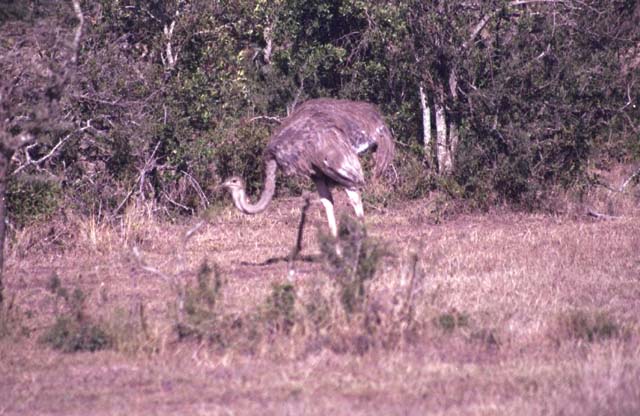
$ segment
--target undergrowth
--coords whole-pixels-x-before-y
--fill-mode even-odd
[[[218,267],[204,260],[191,280],[175,286],[176,308],[174,331],[179,341],[194,341],[225,349],[253,352],[266,348],[279,340],[295,338],[306,352],[327,347],[337,353],[363,354],[374,348],[394,349],[403,344],[416,344],[433,330],[433,336],[457,336],[460,331],[472,342],[480,342],[493,346],[499,345],[497,334],[494,330],[473,327],[469,314],[455,310],[439,313],[423,307],[424,298],[418,295],[424,288],[425,276],[418,265],[419,259],[416,253],[411,254],[397,277],[403,281],[390,296],[382,296],[373,289],[382,258],[393,256],[382,242],[368,236],[362,222],[344,216],[341,220],[337,239],[324,235],[319,236],[320,246],[325,275],[314,286],[301,292],[294,282],[274,283],[265,299],[241,313],[229,311],[224,304],[224,280]]]
[[[86,294],[78,287],[70,291],[67,287],[63,286],[59,277],[55,273],[49,280],[49,290],[53,293],[57,300],[63,303],[62,307],[58,310],[54,324],[41,336],[40,341],[64,352],[95,351],[105,349],[112,346],[113,339],[103,324],[95,321],[86,312]]]
[[[401,258],[397,269],[391,272],[396,281],[393,285],[377,280],[383,259],[398,259],[400,255],[390,252],[386,243],[368,236],[364,224],[346,216],[341,219],[337,238],[325,235],[319,237],[323,274],[309,284],[299,286],[295,281],[275,282],[264,298],[241,310],[231,309],[225,302],[225,279],[219,267],[204,260],[195,271],[176,270],[174,274],[165,274],[139,260],[146,270],[163,276],[171,284],[173,300],[172,335],[177,342],[194,342],[221,349],[252,353],[267,350],[282,341],[303,353],[327,348],[337,353],[363,354],[375,348],[389,349],[431,343],[463,342],[495,349],[503,344],[501,329],[463,309],[438,307],[439,286],[428,291],[428,280],[420,265],[419,251],[412,251]],[[112,319],[96,319],[87,311],[87,295],[79,288],[66,288],[56,274],[49,280],[49,288],[57,303],[55,321],[40,338],[41,342],[65,352],[95,351],[107,348],[123,352],[156,352],[160,350],[158,337],[151,334],[142,301],[129,311],[120,309],[109,315]],[[563,313],[553,321],[550,335],[559,342],[579,340],[592,343],[620,336],[625,331],[609,313],[580,311]],[[5,336],[13,325],[9,314],[10,308],[5,307],[0,316],[0,336]]]
[[[218,305],[222,291],[223,283],[217,266],[211,267],[205,260],[197,271],[195,284],[190,282],[185,285],[179,287],[176,323],[174,327],[179,339],[193,339],[223,342],[223,335],[219,334],[221,314],[218,310]]]
[[[557,318],[556,324],[552,328],[551,336],[557,340],[566,339],[582,341],[593,343],[622,336],[624,332],[622,327],[609,313],[602,311],[591,311],[579,309],[560,314]]]
[[[0,340],[14,338],[29,335],[29,329],[24,324],[24,317],[22,312],[16,305],[14,296],[4,299],[0,304]]]
[[[382,244],[368,237],[364,226],[358,221],[345,215],[340,222],[337,240],[325,235],[320,236],[320,248],[324,258],[327,271],[337,285],[339,292],[339,300],[346,313],[350,315],[356,312],[362,312],[367,300],[366,284],[374,278],[377,269],[381,258],[387,254]]]

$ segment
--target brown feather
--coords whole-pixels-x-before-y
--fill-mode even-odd
[[[285,120],[274,134],[266,150],[267,158],[274,158],[285,173],[307,176],[326,176],[336,183],[350,189],[361,187],[365,183],[357,154],[375,148],[375,174],[379,177],[386,169],[394,156],[394,147],[391,134],[377,108],[370,103],[321,98],[308,101],[298,107],[292,115]]]

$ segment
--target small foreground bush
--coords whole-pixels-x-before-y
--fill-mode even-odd
[[[58,313],[54,324],[41,336],[40,341],[64,352],[94,351],[111,348],[113,337],[109,334],[104,325],[97,323],[87,315],[85,305],[86,295],[79,287],[70,292],[62,285],[59,277],[54,274],[49,281],[49,289],[55,294],[56,298],[64,301],[63,311]]]
[[[581,310],[576,310],[560,315],[557,320],[556,334],[550,334],[555,338],[559,335],[563,338],[575,339],[590,342],[596,342],[618,337],[621,333],[621,329],[618,323],[607,312],[593,312]]]
[[[340,222],[337,240],[325,235],[320,236],[321,251],[326,261],[327,269],[334,278],[339,290],[341,304],[348,315],[358,311],[362,311],[366,300],[366,283],[374,277],[380,260],[386,253],[381,244],[368,237],[364,225],[357,220],[347,216],[343,216]]]

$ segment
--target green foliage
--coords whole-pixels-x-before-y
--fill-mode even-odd
[[[267,299],[264,309],[263,318],[269,326],[273,332],[289,334],[295,323],[295,310],[296,298],[295,287],[291,284],[279,284],[273,283],[271,293]]]
[[[77,321],[69,316],[59,316],[52,327],[48,329],[40,341],[45,343],[56,349],[69,353],[87,351],[91,352],[109,348],[111,344],[111,338],[101,326]]]
[[[465,1],[429,2],[412,0],[372,2],[352,0],[306,2],[301,0],[218,2],[161,0],[150,2],[100,0],[82,5],[93,24],[85,26],[79,63],[67,95],[59,103],[66,120],[82,130],[46,161],[46,170],[59,178],[55,192],[64,191],[68,201],[84,212],[112,209],[138,195],[181,212],[194,212],[203,205],[198,183],[209,200],[220,197],[208,187],[231,175],[243,176],[252,194],[262,186],[262,150],[278,123],[260,116],[284,118],[296,105],[311,97],[328,96],[372,101],[381,107],[398,143],[393,192],[398,199],[418,198],[437,188],[482,208],[505,202],[529,209],[538,209],[548,190],[588,182],[586,168],[593,158],[626,162],[640,158],[640,138],[637,125],[640,109],[632,100],[639,95],[635,46],[639,40],[636,2],[617,0],[605,3],[588,0],[588,7],[574,8],[562,3],[516,6],[501,0],[480,2],[472,8]],[[458,126],[460,141],[451,175],[441,181],[434,162],[435,148],[423,148],[419,86],[426,91],[428,104],[443,103],[449,125]],[[70,26],[70,8],[53,2],[29,1],[22,11],[10,1],[0,17],[23,25],[33,39],[52,39],[43,28]],[[30,210],[26,216],[50,215],[53,199],[44,199],[42,188],[15,188],[16,199],[9,209],[21,223],[23,206]],[[6,30],[7,41],[0,43],[0,55],[10,60],[16,45],[35,45]],[[177,60],[175,66],[168,65],[166,28],[174,24],[170,43]],[[49,151],[54,144],[39,138],[38,152]],[[19,101],[20,116],[27,114],[28,95]],[[485,17],[487,23],[473,40],[468,37]],[[32,166],[23,173],[37,172]]]
[[[454,309],[451,312],[443,313],[434,318],[434,324],[439,328],[446,332],[451,332],[458,328],[463,328],[469,326],[469,317],[466,313],[460,312]]]
[[[199,340],[217,341],[222,342],[223,338],[219,332],[218,324],[220,316],[217,307],[222,291],[223,282],[221,278],[220,273],[216,265],[211,268],[205,260],[199,268],[195,285],[187,285],[178,302],[183,303],[184,313],[184,319],[179,319],[176,325],[175,329],[180,339],[189,338],[195,338]]]
[[[349,315],[358,312],[362,312],[367,298],[366,283],[374,277],[379,261],[386,253],[381,244],[368,237],[363,223],[348,216],[343,216],[340,221],[337,240],[325,235],[320,236],[321,251],[326,260],[326,264],[338,287],[340,300],[345,312]]]
[[[113,338],[108,332],[103,324],[96,323],[87,314],[85,309],[86,294],[77,286],[71,293],[66,287],[62,286],[60,278],[55,274],[49,280],[48,288],[56,297],[64,302],[62,313],[58,312],[54,324],[46,330],[40,338],[40,342],[47,344],[54,348],[68,353],[86,351],[95,351],[110,348],[112,344]]]
[[[590,342],[596,342],[601,341],[619,336],[622,332],[620,326],[609,314],[602,312],[592,312],[581,310],[577,310],[561,315],[558,319],[559,330],[562,335],[569,338]]]
[[[396,159],[398,179],[394,185],[394,197],[400,200],[415,199],[423,197],[436,188],[437,183],[435,175],[428,168],[424,158],[420,157],[421,151],[417,149],[412,149],[408,151],[401,149],[397,152]]]
[[[55,212],[62,202],[62,191],[61,187],[57,181],[37,176],[20,176],[9,181],[6,199],[8,212],[12,221],[19,226],[23,226],[33,222],[43,221],[49,219]]]

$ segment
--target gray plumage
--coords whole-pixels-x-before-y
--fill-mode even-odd
[[[272,136],[265,150],[265,162],[266,166],[265,187],[257,204],[252,204],[248,201],[242,180],[236,177],[228,179],[223,185],[231,191],[234,202],[238,209],[246,213],[253,214],[263,211],[272,199],[275,189],[275,176],[277,166],[287,175],[297,175],[311,178],[315,183],[326,211],[332,234],[337,234],[330,187],[339,186],[344,187],[358,216],[362,217],[363,213],[359,190],[366,183],[358,156],[368,150],[375,150],[375,175],[380,176],[386,169],[394,156],[394,146],[391,134],[377,108],[370,103],[332,99],[314,99],[306,102],[297,108],[289,117],[284,120]]]

